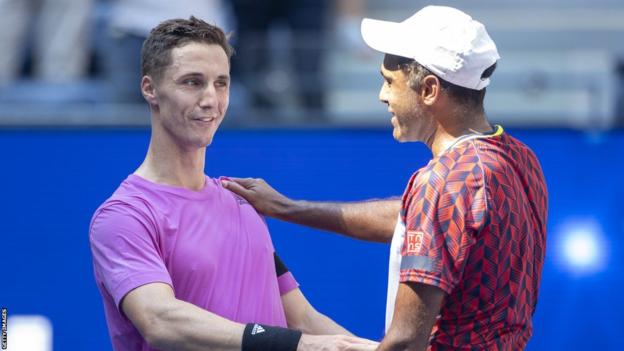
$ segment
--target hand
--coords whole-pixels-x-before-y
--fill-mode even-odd
[[[313,335],[303,334],[298,345],[297,351],[373,351],[378,347],[379,343],[374,341],[353,336],[341,335]]]
[[[279,214],[283,212],[292,202],[291,200],[274,189],[262,179],[248,178],[224,178],[220,178],[223,187],[241,196],[251,203],[260,214],[279,218]]]

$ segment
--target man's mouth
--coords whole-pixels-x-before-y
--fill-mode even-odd
[[[194,122],[195,121],[203,122],[206,123],[212,122],[217,119],[216,118],[215,116],[211,116],[209,117],[193,118]]]

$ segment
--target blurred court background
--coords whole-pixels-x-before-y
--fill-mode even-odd
[[[392,139],[388,113],[378,101],[380,55],[366,48],[358,35],[361,17],[401,21],[429,2],[397,0],[285,1],[189,1],[123,0],[0,0],[0,307],[8,308],[8,350],[110,350],[101,300],[93,279],[87,229],[93,212],[142,161],[149,141],[149,112],[139,95],[138,50],[147,30],[164,18],[194,14],[228,29],[238,53],[233,59],[233,81],[229,112],[207,155],[206,174],[262,177],[290,197],[323,200],[352,200],[400,195],[411,173],[426,163],[431,155],[423,144],[398,144]],[[547,250],[533,337],[527,350],[621,350],[621,331],[624,326],[624,304],[621,297],[624,280],[624,3],[620,0],[576,0],[526,1],[475,0],[436,2],[458,7],[485,23],[502,56],[485,99],[489,118],[530,146],[540,158],[546,176],[550,197]],[[359,335],[379,340],[383,331],[388,251],[387,245],[365,243],[280,222],[268,220],[275,245],[313,305]]]

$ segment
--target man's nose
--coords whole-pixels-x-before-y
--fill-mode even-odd
[[[216,90],[213,84],[207,84],[205,88],[203,89],[201,94],[200,107],[205,108],[210,108],[214,106],[216,102]]]
[[[388,104],[387,92],[386,85],[384,84],[382,84],[382,86],[379,92],[379,100],[383,103]]]

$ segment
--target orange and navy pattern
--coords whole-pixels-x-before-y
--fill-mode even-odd
[[[497,127],[499,132],[489,136],[472,137],[456,144],[413,175],[403,196],[402,219],[406,225],[402,254],[400,281],[422,283],[436,286],[448,293],[433,331],[428,350],[522,350],[532,333],[531,317],[535,310],[545,250],[547,207],[547,190],[543,174],[537,158],[529,148]]]

